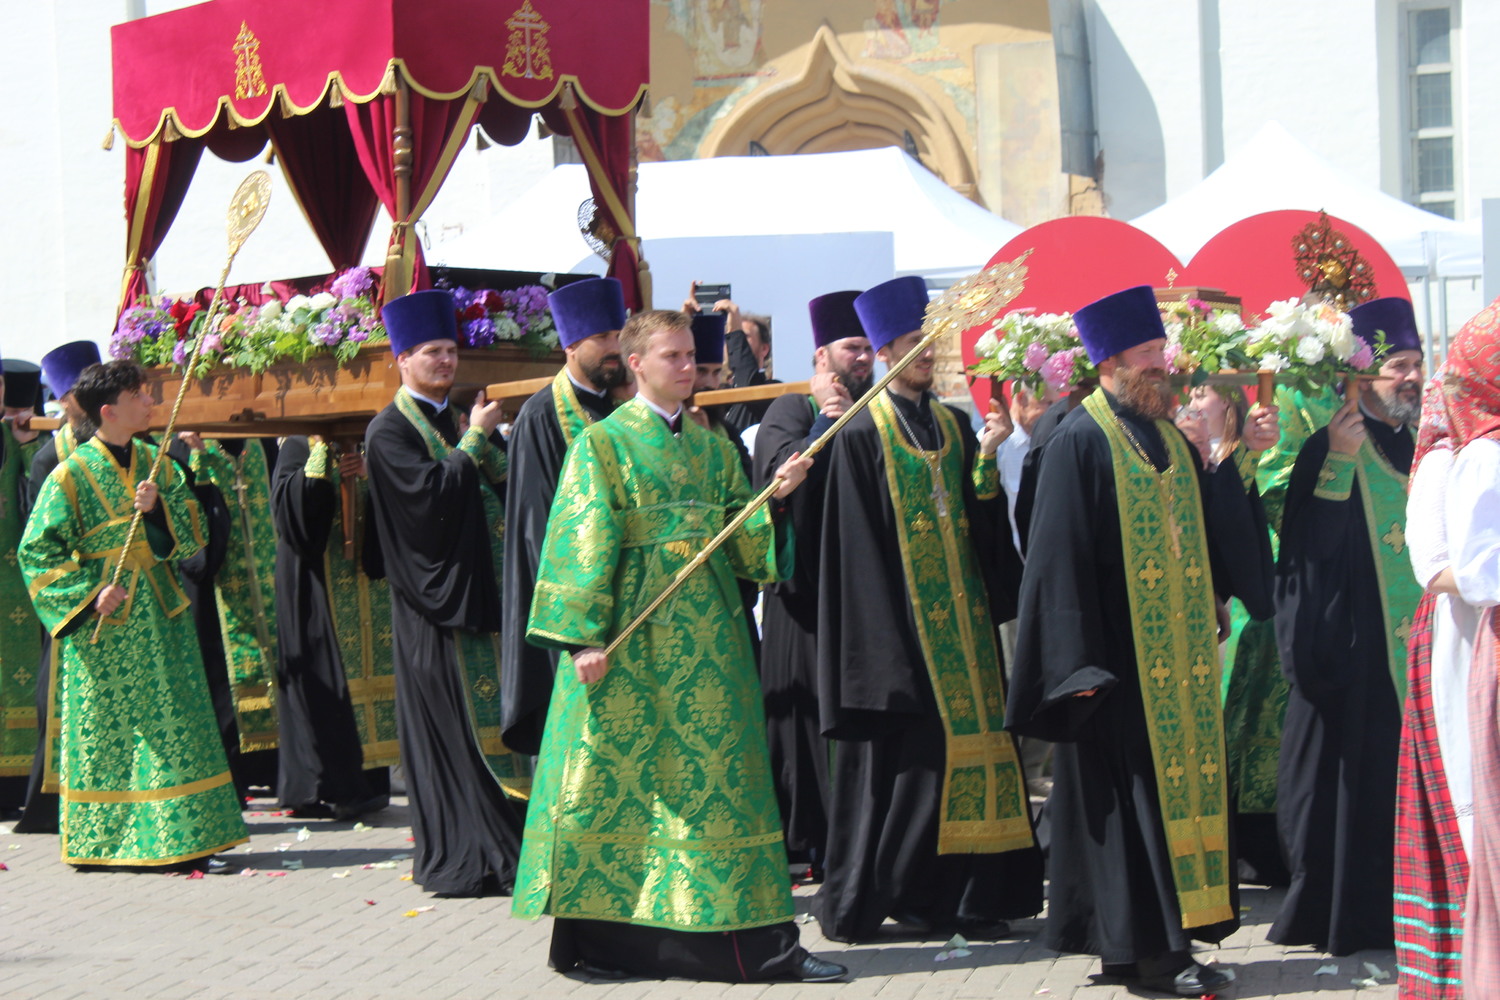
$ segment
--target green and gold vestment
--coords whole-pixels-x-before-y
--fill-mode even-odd
[[[36,683],[41,651],[42,630],[31,603],[19,563],[18,548],[24,526],[21,495],[32,459],[43,438],[22,444],[15,441],[10,421],[0,422],[0,532],[0,777],[28,775],[38,743],[36,723]]]
[[[782,830],[771,784],[760,692],[736,576],[768,584],[790,575],[791,541],[763,507],[612,656],[607,676],[591,686],[579,683],[569,655],[558,668],[543,739],[513,902],[514,914],[615,921],[689,931],[725,931],[779,924],[793,917]],[[533,641],[560,648],[606,646],[750,497],[739,457],[728,440],[685,419],[679,437],[639,397],[583,431],[569,451],[548,524],[528,634]]]
[[[392,627],[389,589],[384,579],[373,580],[365,574],[360,558],[364,520],[360,513],[367,509],[368,479],[357,479],[354,559],[347,558],[342,540],[346,537],[342,503],[334,506],[332,529],[323,556],[329,608],[359,735],[365,769],[398,765],[400,760],[395,713],[395,684],[392,656]],[[311,439],[305,470],[307,478],[328,480],[338,490],[343,482],[337,463],[331,460],[330,445],[322,439]]]
[[[136,483],[145,478],[155,455],[154,445],[133,441],[129,468],[120,468],[102,441],[94,437],[58,465],[42,488],[20,544],[20,559],[38,615],[55,638],[53,667],[60,727],[57,758],[63,861],[84,864],[166,864],[216,853],[247,839],[213,712],[195,632],[174,562],[198,551],[205,542],[200,507],[173,462],[164,462],[158,481],[167,532],[146,519],[132,543],[122,584],[130,595],[106,621],[97,642],[90,641],[96,618],[89,610],[119,560],[132,515]]]
[[[889,394],[880,394],[869,407],[881,440],[886,478],[913,618],[946,739],[947,766],[943,783],[937,846],[938,854],[997,853],[1034,845],[1024,781],[1013,738],[1004,730],[1005,702],[996,626],[991,617],[985,583],[977,561],[964,502],[964,479],[971,476],[978,499],[995,499],[1001,490],[995,456],[976,455],[974,469],[966,469],[958,422],[945,406],[931,406],[943,443],[936,454],[922,452],[904,436]]]
[[[275,530],[270,508],[269,471],[262,442],[249,438],[238,455],[231,454],[219,441],[209,440],[202,451],[193,451],[190,468],[219,489],[230,512],[230,527],[223,563],[214,578],[214,593],[242,751],[249,752],[277,747],[277,725],[274,684],[277,657],[274,603]]]
[[[1231,634],[1224,651],[1225,668],[1221,685],[1231,785],[1235,790],[1238,813],[1274,813],[1276,808],[1277,769],[1289,688],[1277,652],[1274,620],[1253,621],[1240,600],[1230,600]],[[1297,455],[1310,434],[1326,425],[1343,402],[1330,387],[1314,393],[1278,385],[1275,399],[1281,415],[1281,437],[1276,445],[1260,454],[1254,474],[1270,528],[1273,557],[1279,551],[1281,518],[1287,487]]]

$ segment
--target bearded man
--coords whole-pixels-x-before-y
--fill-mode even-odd
[[[815,463],[805,484],[789,500],[789,516],[794,530],[797,552],[792,578],[766,587],[760,673],[767,718],[767,738],[778,803],[783,817],[789,857],[813,879],[820,878],[828,826],[829,764],[828,742],[821,736],[816,690],[818,567],[827,465]],[[763,488],[791,455],[805,451],[873,382],[874,351],[853,307],[858,291],[835,291],[808,302],[816,353],[810,394],[780,396],[766,411],[755,440],[753,476],[755,488]]]
[[[1105,974],[1177,995],[1196,996],[1221,989],[1229,977],[1192,961],[1192,939],[1219,941],[1238,927],[1218,675],[1216,597],[1238,596],[1258,618],[1271,615],[1269,544],[1249,454],[1274,444],[1278,434],[1275,408],[1256,409],[1235,454],[1211,471],[1167,416],[1165,333],[1152,288],[1140,286],[1101,299],[1074,314],[1082,341],[1100,374],[1100,387],[1066,417],[1044,445],[1030,530],[1027,564],[1022,579],[1008,726],[1014,732],[1056,742],[1049,812],[1052,826],[1046,947],[1101,956]]]
[[[1381,333],[1388,349],[1371,389],[1346,403],[1327,426],[1311,435],[1298,455],[1287,490],[1277,574],[1276,628],[1282,667],[1290,684],[1278,769],[1278,828],[1292,878],[1283,909],[1267,937],[1280,944],[1311,944],[1337,955],[1393,945],[1393,862],[1399,739],[1406,692],[1407,642],[1422,589],[1411,569],[1405,536],[1407,483],[1413,460],[1423,378],[1421,342],[1409,300],[1384,297],[1350,310],[1355,335],[1373,344]]]

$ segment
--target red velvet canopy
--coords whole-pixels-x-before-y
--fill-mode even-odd
[[[430,204],[474,124],[496,142],[514,144],[524,137],[535,112],[555,131],[573,137],[588,169],[595,201],[616,238],[609,272],[622,280],[633,309],[649,301],[634,226],[634,110],[645,90],[649,63],[649,0],[214,0],[112,28],[115,127],[127,142],[126,210],[128,239],[122,310],[146,290],[143,269],[171,225],[204,147],[231,161],[250,159],[271,141],[286,179],[336,270],[356,264],[377,210],[383,205],[393,220],[384,293],[393,296],[428,284],[420,247],[408,231]]]

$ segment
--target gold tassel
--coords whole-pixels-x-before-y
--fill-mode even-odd
[[[339,108],[344,106],[345,100],[342,86],[340,82],[336,80],[331,83],[328,95],[327,106],[330,108]]]
[[[476,81],[470,91],[470,98],[480,103],[487,102],[489,94],[489,80],[487,76],[481,75]]]
[[[297,113],[295,108],[284,90],[278,90],[278,108],[281,118],[288,118],[295,117]]]
[[[637,113],[638,117],[649,119],[652,117],[652,108],[649,91],[649,89],[642,93],[641,99],[638,106]]]
[[[269,165],[275,163],[276,158],[274,144],[268,147],[264,160],[265,163]]]
[[[181,139],[182,135],[176,126],[174,120],[171,116],[165,117],[162,129],[162,141],[167,142],[173,142]]]
[[[565,84],[559,104],[560,109],[564,111],[573,111],[577,109],[577,102],[571,82]]]
[[[382,95],[389,96],[394,96],[398,90],[396,74],[397,70],[396,64],[393,59],[388,65],[386,73],[380,85],[379,91]]]
[[[102,149],[106,151],[110,151],[114,148],[115,134],[116,130],[112,123],[102,143]]]

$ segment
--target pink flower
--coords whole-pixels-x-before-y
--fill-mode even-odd
[[[1355,337],[1356,341],[1359,345],[1350,357],[1348,364],[1355,370],[1366,370],[1374,364],[1374,355],[1372,347],[1362,338]]]
[[[201,349],[205,354],[210,352],[217,353],[222,349],[223,344],[221,334],[212,332],[204,336]]]
[[[1040,368],[1041,374],[1046,382],[1055,389],[1060,391],[1070,387],[1073,381],[1075,358],[1082,348],[1071,348],[1055,352]]]
[[[1041,342],[1033,342],[1028,345],[1022,362],[1026,368],[1033,372],[1040,372],[1049,359],[1046,347]]]
[[[1173,372],[1178,372],[1176,364],[1182,353],[1182,348],[1180,344],[1169,341],[1165,348],[1164,354],[1168,369]]]

